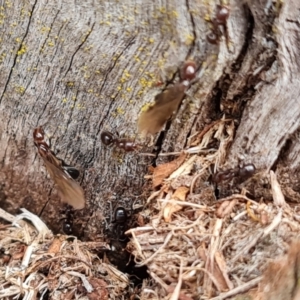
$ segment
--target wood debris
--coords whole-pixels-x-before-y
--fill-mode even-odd
[[[168,163],[163,164],[158,166],[155,168],[154,169],[152,177],[152,182],[153,188],[154,188],[162,184],[164,179],[168,177],[170,175],[176,170],[178,169],[178,167],[182,165],[185,160],[186,156],[185,152],[184,154],[183,152],[178,158]]]
[[[153,204],[156,198],[157,203],[150,222],[126,232],[132,238],[127,247],[134,256],[139,266],[147,266],[150,276],[154,283],[146,288],[147,299],[227,299],[242,293],[250,299],[286,299],[267,297],[267,291],[259,291],[259,285],[262,281],[263,272],[267,267],[269,261],[284,254],[289,248],[289,243],[284,241],[297,238],[300,226],[300,217],[295,216],[291,207],[286,203],[280,186],[274,173],[270,174],[270,189],[269,193],[273,198],[266,199],[262,198],[254,199],[248,197],[249,191],[242,186],[239,193],[233,193],[227,197],[216,201],[208,197],[209,193],[203,193],[209,187],[201,182],[205,180],[209,183],[208,168],[213,165],[215,170],[225,162],[226,154],[234,135],[234,123],[230,120],[223,119],[206,127],[200,134],[196,135],[191,148],[183,151],[189,156],[182,156],[176,160],[156,167],[153,176],[153,187],[162,186],[149,197]],[[219,141],[219,148],[205,153],[201,151],[210,144],[213,139]],[[181,180],[177,180],[181,176],[188,176]],[[260,176],[258,171],[255,176]]]

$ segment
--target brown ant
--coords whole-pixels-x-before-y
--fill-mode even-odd
[[[42,158],[44,162],[46,168],[51,177],[56,184],[62,201],[67,203],[75,209],[80,209],[84,208],[85,204],[85,200],[83,191],[79,184],[75,180],[79,175],[79,171],[75,168],[67,164],[62,160],[56,157],[56,155],[51,150],[49,146],[45,141],[45,134],[43,129],[40,125],[39,127],[35,128],[33,133],[34,143],[37,148],[39,154]]]
[[[128,140],[124,138],[122,138],[120,139],[115,137],[112,133],[107,131],[103,131],[101,134],[101,140],[104,145],[109,146],[113,145],[113,144],[118,148],[128,152],[134,151],[140,146],[137,144],[133,141]]]
[[[207,40],[212,44],[217,44],[221,35],[221,32],[219,26],[222,26],[226,32],[226,23],[230,13],[230,11],[228,7],[224,5],[217,5],[216,8],[215,18],[212,21],[213,28],[211,32],[207,35]]]
[[[196,75],[196,65],[194,61],[190,60],[184,63],[180,71],[180,74],[181,82],[183,81],[187,81],[187,84],[190,84],[191,81],[195,79]]]

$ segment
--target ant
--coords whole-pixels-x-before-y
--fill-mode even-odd
[[[251,177],[255,173],[256,169],[254,165],[252,164],[247,164],[233,169],[229,169],[224,171],[220,171],[212,175],[212,182],[216,183],[216,184],[229,181],[236,177],[237,178],[238,178],[239,183],[241,183],[245,181]]]
[[[33,130],[33,135],[34,143],[37,149],[39,154],[43,160],[46,168],[52,179],[56,184],[60,194],[62,201],[67,203],[71,205],[76,209],[80,209],[84,208],[85,204],[85,200],[83,191],[81,187],[74,179],[77,179],[79,175],[79,171],[75,168],[67,164],[62,160],[56,157],[55,153],[51,150],[49,146],[45,141],[45,133],[41,125]]]
[[[47,152],[47,151],[59,161],[61,165],[61,168],[70,175],[73,179],[77,179],[78,178],[80,174],[79,170],[72,166],[67,164],[65,161],[57,157],[55,153],[51,150],[49,145],[45,142],[45,133],[42,127],[40,126],[36,128],[35,127],[33,135],[35,146],[39,149],[40,146],[41,150],[38,150],[40,155],[42,156],[41,153],[42,151]]]
[[[135,151],[138,147],[139,145],[137,144],[133,141],[128,140],[124,138],[122,138],[120,139],[115,137],[112,133],[107,131],[103,131],[101,134],[101,140],[104,145],[109,146],[114,144],[117,147],[127,152]]]
[[[196,78],[196,65],[194,61],[190,60],[185,62],[180,70],[179,74],[180,80],[173,85],[168,87],[159,94],[155,96],[154,102],[149,105],[147,109],[140,114],[138,121],[138,131],[144,135],[148,134],[153,135],[160,131],[164,125],[178,109],[181,103],[185,96],[187,90],[191,84]]]
[[[114,230],[120,242],[121,241],[126,241],[127,238],[124,233],[126,231],[127,227],[127,223],[128,217],[126,209],[123,207],[117,207],[114,212],[114,220],[111,222],[114,223]]]
[[[217,44],[219,40],[221,33],[219,26],[223,26],[223,27],[226,32],[226,22],[229,16],[230,11],[228,7],[224,5],[217,5],[216,8],[216,12],[215,17],[212,21],[213,28],[211,32],[207,35],[207,40],[212,44]]]
[[[70,235],[73,233],[73,222],[74,212],[73,208],[69,205],[68,204],[64,212],[65,216],[66,217],[62,219],[63,221],[63,226],[62,224],[63,231],[65,234]]]

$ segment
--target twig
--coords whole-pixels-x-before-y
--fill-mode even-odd
[[[280,185],[277,180],[276,174],[271,170],[270,172],[270,176],[271,180],[270,180],[272,192],[274,203],[275,205],[279,206],[283,206],[287,205],[285,201],[285,199],[281,189]]]
[[[176,152],[170,152],[160,153],[157,155],[162,157],[167,156],[177,156],[181,154],[183,152],[189,154],[206,153],[212,152],[216,152],[218,150],[213,148],[209,149],[202,149],[198,147],[193,147],[188,149]],[[144,152],[146,153],[139,153],[140,156],[143,156],[156,157],[156,154],[150,153]]]
[[[176,226],[169,228],[171,229],[174,236],[178,236],[177,235],[175,232],[176,230],[180,230],[181,231],[186,230],[192,228],[198,224],[201,219],[203,215],[200,215],[192,224],[185,226]],[[182,233],[179,234],[182,235]],[[169,229],[168,227],[167,229]]]
[[[167,291],[168,289],[168,285],[153,272],[150,272],[150,276],[158,283]]]
[[[164,243],[163,244],[160,248],[149,257],[145,260],[142,262],[137,264],[136,267],[140,267],[143,266],[153,259],[154,257],[158,255],[158,253],[162,251],[165,246],[167,245],[170,240],[172,236],[172,232],[170,232],[167,236]]]
[[[92,286],[88,281],[85,275],[78,272],[72,271],[68,271],[67,274],[81,278],[83,285],[89,294],[90,293],[93,291],[93,287]]]
[[[248,282],[233,289],[227,292],[223,293],[216,297],[209,299],[212,300],[221,300],[226,299],[229,297],[235,296],[236,295],[240,293],[243,293],[247,291],[255,286],[261,281],[262,277],[263,276],[260,276]]]
[[[234,194],[230,196],[225,198],[220,199],[214,202],[214,204],[225,201],[229,201],[234,199],[241,200],[249,201],[253,203],[253,204],[257,204],[257,202],[253,200],[252,200],[245,196],[240,194]]]
[[[125,235],[134,233],[136,234],[137,232],[144,231],[150,231],[155,229],[151,226],[147,226],[145,227],[140,227],[132,228],[126,231],[125,234],[127,234]]]
[[[182,285],[182,281],[183,265],[183,261],[181,257],[179,257],[176,255],[180,260],[180,269],[178,278],[178,282],[175,288],[171,297],[170,296],[170,300],[177,300],[179,299],[180,291]]]
[[[268,227],[264,229],[263,233],[263,237],[267,236],[270,232],[274,230],[280,223],[282,219],[282,210],[280,210],[276,216],[274,218],[272,222]]]
[[[146,202],[147,204],[153,199],[161,193],[160,189],[159,191],[157,191],[151,194],[148,198]]]
[[[173,200],[174,199],[170,200],[162,199],[158,199],[158,201],[167,203],[176,204],[184,206],[188,206],[196,208],[208,210],[206,211],[210,212],[208,211],[213,211],[213,209],[206,206],[193,203],[189,202]]]
[[[92,269],[92,265],[91,265],[87,262],[79,258],[79,257],[67,255],[61,255],[59,256],[51,257],[51,258],[45,261],[40,262],[30,267],[26,270],[26,274],[25,275],[32,273],[35,269],[40,268],[40,269],[46,266],[53,261],[60,259],[64,259],[63,258],[67,259],[71,259],[76,261],[80,261],[85,264],[90,268]]]
[[[15,218],[15,217],[7,212],[1,208],[0,209],[0,218],[1,218],[11,223],[13,223],[13,222]]]
[[[263,236],[264,232],[262,231],[261,231],[249,242],[248,242],[246,246],[238,253],[231,259],[231,264],[232,264],[243,254],[247,253],[250,249],[256,245],[259,239]]]
[[[190,187],[190,195],[193,195],[193,191],[196,180],[203,174],[208,167],[208,165],[205,166],[201,169],[197,175],[196,174],[192,180]]]

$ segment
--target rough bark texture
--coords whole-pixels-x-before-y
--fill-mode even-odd
[[[203,78],[192,86],[176,118],[169,123],[163,139],[159,138],[158,144],[163,151],[178,151],[186,146],[189,137],[223,115],[236,120],[236,138],[229,152],[227,164],[234,167],[241,161],[254,163],[258,169],[277,168],[283,175],[288,171],[289,176],[283,176],[291,199],[298,201],[300,188],[296,174],[298,170],[300,94],[298,53],[299,49],[299,2],[294,0],[282,4],[269,1],[230,1],[230,16],[227,22],[228,39],[223,36],[218,45],[209,44],[206,37],[211,25],[205,18],[214,14],[216,2],[212,1],[101,1],[0,1],[0,114],[0,164],[0,207],[16,214],[19,207],[25,207],[37,215],[42,211],[41,217],[56,230],[60,229],[59,217],[60,200],[34,148],[32,134],[34,127],[43,124],[47,133],[52,136],[51,147],[66,162],[79,168],[82,173],[81,182],[86,194],[87,206],[80,219],[89,237],[100,232],[105,219],[111,212],[111,205],[118,203],[129,207],[134,200],[143,201],[147,195],[147,187],[144,179],[150,159],[135,153],[125,155],[102,145],[100,139],[101,130],[117,131],[120,136],[134,137],[137,131],[136,124],[140,109],[158,93],[158,89],[150,86],[157,81],[156,75],[164,72],[170,81],[178,76],[178,67],[190,56],[199,64],[212,55],[217,56],[217,63],[206,72]]]

